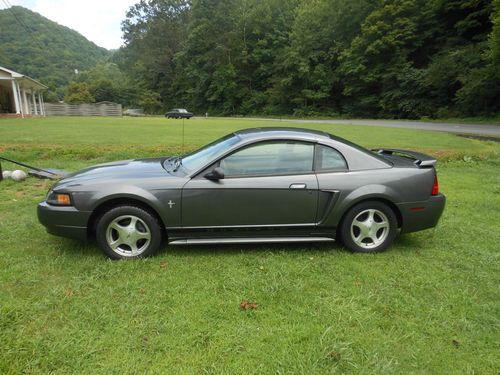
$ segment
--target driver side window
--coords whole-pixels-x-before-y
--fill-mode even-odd
[[[234,153],[225,158],[220,161],[220,166],[224,171],[225,176],[230,177],[237,177],[267,175],[274,175],[297,174],[312,173],[314,154],[314,145],[306,143],[287,141],[280,142],[268,142],[250,146]]]

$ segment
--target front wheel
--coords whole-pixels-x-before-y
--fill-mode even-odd
[[[113,259],[129,259],[149,256],[156,252],[161,245],[162,239],[162,232],[161,227],[156,217],[149,212],[139,207],[124,205],[113,208],[100,217],[97,223],[96,230],[96,239],[99,246],[107,256]]]
[[[389,206],[381,202],[375,201],[371,201],[358,204],[349,210],[343,219],[340,228],[341,239],[345,246],[352,251],[365,253],[372,252],[379,252],[384,250],[391,245],[397,234],[397,219],[395,214]]]

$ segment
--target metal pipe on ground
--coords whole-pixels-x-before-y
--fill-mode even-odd
[[[69,173],[63,170],[51,169],[43,169],[39,168],[17,161],[0,156],[0,160],[3,160],[27,168],[32,169],[27,173],[31,176],[43,179],[57,179],[65,176]],[[3,178],[1,170],[1,162],[0,164],[0,180],[4,179]]]

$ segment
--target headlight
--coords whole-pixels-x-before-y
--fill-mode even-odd
[[[66,193],[59,193],[52,191],[50,191],[47,196],[46,201],[49,204],[59,206],[70,206],[72,205],[71,198],[70,194]]]

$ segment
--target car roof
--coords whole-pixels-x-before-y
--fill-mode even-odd
[[[278,138],[287,138],[285,137],[298,138],[313,141],[322,138],[326,140],[332,139],[331,135],[327,133],[322,131],[309,129],[290,127],[257,127],[259,128],[254,128],[239,130],[233,133],[244,139]]]

